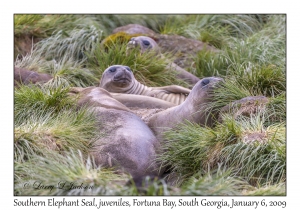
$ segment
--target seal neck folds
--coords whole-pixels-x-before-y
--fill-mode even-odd
[[[176,85],[161,87],[148,87],[140,83],[135,79],[131,69],[127,66],[118,65],[114,65],[107,68],[104,72],[101,79],[100,83],[100,87],[105,89],[110,92],[115,93],[133,94],[137,95],[141,95],[158,98],[172,103],[175,105],[181,104],[186,98],[190,91],[190,90]]]

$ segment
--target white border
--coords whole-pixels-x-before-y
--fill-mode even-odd
[[[299,96],[299,54],[299,13],[296,9],[299,5],[286,1],[280,1],[262,0],[242,1],[238,0],[230,1],[196,1],[186,0],[177,2],[160,0],[144,1],[139,0],[129,1],[122,1],[118,0],[110,1],[83,1],[79,2],[73,1],[60,1],[54,0],[45,2],[28,0],[24,1],[15,0],[8,3],[1,3],[1,31],[0,35],[1,45],[1,64],[1,76],[2,74],[0,85],[2,96],[0,113],[1,121],[0,121],[2,149],[0,158],[2,167],[1,174],[2,181],[0,185],[1,201],[1,205],[4,210],[13,206],[13,189],[13,106],[13,14],[16,13],[152,13],[160,13],[165,14],[176,13],[180,14],[189,13],[287,13],[287,73],[287,102],[288,106],[287,113],[287,155],[288,161],[287,172],[288,176],[287,181],[287,197],[268,197],[264,199],[286,200],[288,204],[286,209],[298,209],[299,192],[298,194],[299,184],[295,177],[299,174],[299,139],[296,134],[299,126],[298,120]],[[238,199],[251,199],[262,200],[264,197],[238,197]],[[110,200],[115,199],[113,197],[104,197],[101,199]],[[209,199],[216,199],[221,200],[223,197],[209,197]],[[30,197],[16,197],[19,199],[26,199]],[[125,197],[125,199],[131,200],[135,197]],[[37,198],[40,200],[48,199],[47,197]],[[68,200],[74,200],[78,198],[72,197]],[[179,199],[179,197],[172,197],[169,199]],[[149,197],[150,200],[157,199],[154,197]],[[43,207],[43,209],[49,209],[52,207]],[[186,200],[190,197],[184,197]]]

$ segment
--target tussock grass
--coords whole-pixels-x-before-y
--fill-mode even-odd
[[[85,87],[94,86],[97,82],[98,80],[94,75],[91,70],[84,67],[85,65],[82,61],[80,62],[74,61],[71,59],[66,58],[68,57],[63,57],[62,60],[57,61],[53,60],[47,64],[51,65],[46,69],[44,69],[44,73],[48,73],[54,77],[53,79],[48,82],[48,85],[54,87],[61,87],[59,86],[68,87]]]
[[[244,195],[253,196],[286,196],[286,183],[282,182],[281,183],[273,185],[269,184],[265,185],[261,187],[255,188],[257,189],[250,190],[245,192]]]
[[[49,88],[46,86],[27,86],[23,85],[16,89],[15,88],[14,103],[15,124],[19,124],[23,121],[30,117],[35,111],[39,111],[46,110],[52,112],[59,112],[65,109],[70,109],[74,101],[67,95],[68,91],[68,88],[59,87],[57,88]]]
[[[214,169],[219,163],[223,163],[224,166],[232,170],[232,175],[240,177],[254,185],[268,182],[277,183],[285,179],[285,154],[286,150],[285,143],[285,125],[281,124],[273,124],[268,127],[264,126],[265,119],[262,112],[254,116],[250,116],[250,118],[242,117],[235,119],[229,116],[222,119],[225,120],[212,128],[207,128],[194,124],[187,123],[179,126],[172,130],[165,132],[166,141],[164,145],[164,153],[157,158],[165,165],[171,167],[171,171],[177,174],[181,179],[185,179],[198,173],[203,174],[207,173],[210,168]]]
[[[285,71],[284,73],[281,69],[274,67],[276,66],[262,66],[259,68],[254,68],[250,70],[252,71],[246,72],[240,77],[236,78],[236,82],[239,82],[240,84],[244,84],[247,89],[253,94],[251,95],[262,95],[270,97],[274,97],[283,92],[285,92],[286,88],[286,84]]]
[[[199,52],[198,52],[196,57],[193,58],[194,64],[195,62],[194,67],[190,67],[188,70],[200,78],[214,76],[223,76],[227,75],[228,68],[229,64],[225,58],[222,54],[222,52],[217,53],[204,50]]]
[[[273,124],[267,127],[264,124],[265,118],[259,114],[256,116],[250,117],[250,119],[242,118],[236,122],[236,127],[239,132],[237,144],[228,145],[222,150],[221,161],[225,163],[228,167],[234,167],[235,173],[242,177],[254,185],[266,183],[278,183],[285,179],[285,169],[286,165],[285,161],[286,157],[286,147],[285,124]]]
[[[221,48],[223,44],[227,42],[228,37],[243,37],[248,36],[259,30],[262,26],[263,22],[260,20],[266,18],[264,15],[257,16],[253,15],[211,15],[181,15],[173,16],[168,19],[166,24],[161,28],[160,32],[166,34],[173,33],[191,38],[197,39],[204,42],[208,42],[217,47],[217,48]]]
[[[89,146],[94,138],[98,135],[96,131],[96,119],[92,114],[85,109],[76,110],[74,105],[74,100],[68,97],[68,88],[53,88],[45,86],[40,87],[36,86],[19,86],[21,87],[15,90],[15,106],[14,110],[15,118],[15,136],[14,140],[15,160],[22,160],[27,159],[28,154],[32,154],[39,153],[42,148],[60,151],[70,150],[69,148],[79,149],[83,152],[87,152]]]
[[[41,111],[40,113],[36,110],[34,114],[21,123],[15,125],[15,136],[14,140],[15,160],[26,160],[29,152],[29,154],[39,154],[42,149],[49,150],[54,150],[60,152],[69,150],[73,148],[82,151],[83,153],[87,153],[93,141],[99,134],[96,129],[96,121],[93,115],[84,110],[76,111],[74,110],[64,111],[54,115],[50,112]]]
[[[19,14],[14,16],[15,53],[28,52],[28,48],[22,49],[23,43],[36,43],[29,54],[16,57],[15,66],[43,73],[51,74],[54,78],[46,84],[39,86],[21,86],[15,90],[15,138],[14,143],[15,195],[285,195],[286,165],[286,15],[250,15],[246,14],[234,15],[227,14],[215,15],[108,15],[43,15]],[[150,182],[141,188],[131,185],[125,185],[131,177],[126,175],[117,175],[111,170],[96,167],[87,154],[89,145],[99,133],[95,132],[96,122],[92,114],[85,109],[75,110],[74,101],[69,98],[67,93],[69,87],[85,87],[97,85],[104,70],[111,65],[127,65],[132,69],[137,80],[148,86],[160,86],[176,84],[185,86],[186,84],[176,78],[176,73],[165,69],[170,56],[165,53],[164,58],[150,53],[140,54],[134,51],[126,55],[126,44],[117,41],[106,47],[99,44],[116,28],[130,23],[141,24],[159,33],[180,35],[202,41],[214,46],[221,51],[214,53],[206,51],[199,52],[193,59],[193,64],[187,70],[199,77],[218,76],[225,80],[213,90],[213,100],[204,107],[207,112],[217,115],[222,108],[232,102],[250,96],[266,96],[269,100],[265,109],[246,117],[227,114],[222,115],[222,122],[217,122],[210,128],[186,122],[165,133],[164,152],[158,157],[162,164],[170,169],[171,173],[167,178],[177,180],[176,187],[171,187],[161,180]],[[56,184],[60,181],[73,182],[94,186],[92,190],[88,191],[77,189],[70,190],[24,189],[24,182],[40,181],[46,185]]]
[[[168,56],[165,58],[150,52],[141,54],[136,50],[134,50],[126,55],[126,43],[119,43],[118,41],[114,44],[113,44],[106,48],[102,46],[97,47],[93,54],[88,54],[88,59],[87,63],[89,68],[95,70],[93,71],[96,76],[100,80],[102,74],[105,69],[112,65],[125,65],[130,67],[134,74],[136,79],[143,84],[150,86],[161,86],[173,84],[185,84],[184,82],[176,78],[176,72],[165,69],[169,62],[167,60]]]
[[[189,178],[183,185],[181,189],[180,195],[189,195],[187,196],[197,195],[208,196],[206,195],[217,196],[225,196],[240,195],[241,189],[253,189],[246,182],[230,176],[230,171],[223,170],[220,166],[217,170],[211,171],[204,175],[198,174],[193,175],[193,177]]]
[[[36,155],[31,157],[29,161],[21,164],[17,162],[15,164],[15,195],[92,195],[110,195],[118,190],[118,182],[123,183],[127,179],[116,174],[111,170],[95,166],[92,158],[85,158],[81,152],[71,151],[63,155],[53,152],[49,152],[44,156],[40,156]],[[50,186],[48,189],[41,186]],[[27,188],[22,187],[27,183]],[[112,186],[111,182],[115,183]],[[25,177],[21,176],[25,174]],[[40,183],[40,188],[38,187]]]
[[[73,57],[74,52],[66,51],[64,55],[58,59],[46,60],[43,55],[43,51],[39,49],[34,49],[31,53],[26,55],[27,56],[18,57],[15,62],[15,66],[42,73],[46,73],[51,75],[54,78],[48,82],[48,85],[56,88],[61,87],[74,87],[72,86],[81,87],[86,87],[95,85],[99,79],[94,76],[91,70],[86,68],[86,64],[81,60],[75,60]]]
[[[268,118],[270,124],[273,123],[282,123],[286,122],[286,93],[284,92],[279,95],[273,98],[271,98],[270,102],[267,107],[266,111],[268,114],[266,115],[270,118]]]
[[[212,97],[215,99],[210,102],[207,103],[205,107],[206,112],[210,112],[214,113],[218,112],[222,108],[232,102],[239,100],[248,96],[253,96],[250,92],[245,86],[244,84],[240,83],[236,83],[235,78],[231,79],[230,77],[224,79],[224,82],[221,83],[216,86],[212,92]]]
[[[26,55],[28,52],[29,54],[30,46],[43,39],[51,36],[58,31],[62,30],[64,34],[66,34],[75,28],[83,29],[87,28],[91,26],[97,27],[97,23],[91,18],[87,17],[87,15],[58,15],[54,14],[50,15],[32,14],[14,14],[14,37],[15,57],[19,54]]]
[[[260,16],[248,15],[236,15],[232,16],[228,15],[206,15],[202,16],[195,16],[199,23],[195,22],[194,25],[202,29],[193,33],[196,35],[202,33],[209,33],[207,26],[212,26],[209,24],[215,24],[222,29],[222,33],[220,34],[216,33],[218,38],[223,40],[221,44],[217,44],[217,47],[222,50],[216,54],[204,51],[198,53],[194,60],[195,66],[188,70],[200,77],[207,76],[216,76],[221,75],[225,76],[229,75],[238,76],[237,80],[246,73],[255,76],[258,69],[264,68],[265,69],[271,68],[273,70],[261,72],[268,75],[262,75],[267,79],[270,72],[274,71],[275,75],[279,75],[285,78],[285,63],[286,45],[285,22],[285,15],[264,15]],[[215,32],[217,27],[212,27]],[[229,25],[228,28],[222,24]],[[237,36],[232,34],[240,34]],[[228,30],[227,33],[223,30]]]
[[[262,66],[258,68],[254,68],[250,70],[237,73],[231,73],[234,75],[229,75],[225,78],[224,82],[215,88],[213,92],[213,96],[215,100],[207,104],[206,109],[207,111],[214,112],[219,111],[223,107],[234,101],[239,100],[248,96],[266,96],[271,100],[268,104],[267,109],[269,113],[268,116],[272,115],[273,121],[276,119],[282,122],[285,120],[285,113],[286,105],[285,98],[286,86],[286,82],[285,73],[278,68],[274,66]]]
[[[142,25],[151,29],[155,31],[155,32],[159,32],[160,25],[164,25],[168,17],[173,15],[158,15],[134,14],[129,15],[125,14],[112,14],[110,15],[90,15],[90,17],[93,17],[97,23],[101,25],[100,26],[101,28],[105,28],[105,36],[109,35],[115,28],[129,24],[137,24]]]
[[[82,28],[92,24],[93,22],[91,18],[87,18],[87,15],[75,15],[71,14],[65,15],[58,15],[54,14],[50,15],[32,14],[14,14],[14,36],[28,35],[45,38],[51,36],[53,32],[61,30],[68,31],[79,26],[83,27]]]
[[[145,195],[149,196],[156,195],[170,195],[172,189],[163,181],[155,180],[150,182],[148,176],[145,181],[150,183],[141,188],[137,188],[134,184],[130,184],[131,176],[124,174],[116,174],[113,169],[103,168],[100,166],[96,166],[92,157],[84,155],[78,150],[74,151],[72,150],[59,155],[57,152],[49,151],[44,155],[31,155],[28,161],[23,163],[15,162],[15,181],[14,195],[57,195],[62,196],[71,195],[75,196],[86,195],[94,196],[99,195]]]
[[[40,54],[47,60],[58,59],[66,55],[66,53],[69,58],[73,58],[75,60],[81,60],[85,58],[84,51],[93,51],[97,42],[98,44],[102,39],[102,31],[93,26],[90,26],[83,29],[75,29],[67,33],[67,32],[61,30],[49,37],[38,42],[35,47],[37,49],[35,53]]]

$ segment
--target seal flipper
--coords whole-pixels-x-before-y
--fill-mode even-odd
[[[174,93],[178,94],[180,93],[184,94],[188,94],[192,91],[190,89],[182,87],[183,86],[173,85],[168,85],[170,86],[156,87],[151,88],[154,90],[164,90],[169,92],[170,93]]]

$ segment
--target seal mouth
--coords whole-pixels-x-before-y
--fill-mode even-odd
[[[116,82],[122,82],[123,83],[130,82],[132,81],[128,78],[114,78],[113,81]]]

